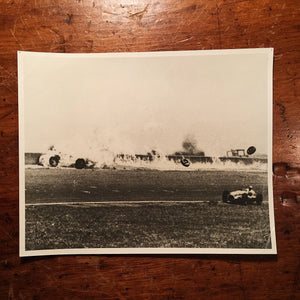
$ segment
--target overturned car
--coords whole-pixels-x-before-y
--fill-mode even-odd
[[[222,195],[222,201],[225,203],[244,204],[242,205],[252,204],[261,205],[261,204],[263,200],[263,196],[261,193],[257,193],[253,190],[252,186],[250,186],[243,189],[230,192],[228,191],[224,191]]]

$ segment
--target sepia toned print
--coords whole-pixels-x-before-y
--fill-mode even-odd
[[[91,54],[66,54],[18,52],[19,84],[20,155],[20,256],[60,254],[170,253],[233,253],[272,254],[276,253],[271,170],[272,156],[272,74],[273,49],[245,49],[239,50],[186,51],[178,52]]]

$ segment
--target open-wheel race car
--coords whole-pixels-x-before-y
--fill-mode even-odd
[[[261,193],[257,193],[253,190],[252,186],[250,186],[243,189],[230,192],[228,191],[224,191],[222,195],[222,201],[226,203],[243,204],[243,205],[252,204],[261,205],[261,204],[263,200],[263,196]]]
[[[86,158],[78,157],[58,152],[52,150],[45,154],[42,154],[39,159],[39,164],[46,167],[74,167],[77,169],[92,168],[96,165],[95,164],[94,162]]]

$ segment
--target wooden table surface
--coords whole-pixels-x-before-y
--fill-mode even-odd
[[[0,257],[0,299],[69,299],[78,298],[121,299],[194,299],[220,298],[257,299],[295,299],[299,294],[300,227],[299,222],[300,178],[299,172],[300,164],[300,74],[300,0],[256,0],[252,1],[238,0],[177,0],[140,0],[61,0],[1,0],[0,5],[0,149]],[[110,52],[252,48],[258,47],[275,47],[274,68],[274,103],[273,160],[275,164],[274,189],[274,199],[278,256],[239,255],[195,255],[91,256],[45,257],[20,259],[18,254],[18,116],[17,77],[17,50],[56,52]]]

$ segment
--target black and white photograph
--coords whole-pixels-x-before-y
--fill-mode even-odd
[[[75,254],[256,254],[276,254],[276,247],[272,185],[272,94],[273,48],[254,49],[124,53],[72,54],[18,52],[19,107],[20,207],[20,256]]]

